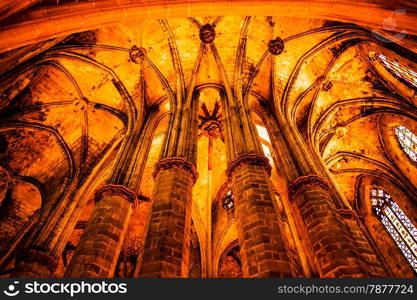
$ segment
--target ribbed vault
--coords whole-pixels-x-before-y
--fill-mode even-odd
[[[14,186],[0,185],[1,206],[8,196],[19,202],[27,198],[29,185],[39,192],[31,209],[26,209],[20,220],[40,209],[42,219],[56,212],[57,202],[86,197],[76,219],[70,222],[87,221],[92,205],[92,191],[89,186],[97,186],[109,178],[118,149],[125,147],[125,137],[154,117],[151,145],[141,175],[143,180],[137,187],[143,201],[129,230],[132,240],[141,242],[153,186],[152,172],[173,123],[172,115],[182,108],[181,98],[188,104],[198,91],[202,119],[223,123],[227,116],[221,107],[211,116],[222,95],[232,95],[241,100],[245,109],[253,111],[253,121],[262,145],[274,168],[272,176],[275,191],[286,201],[287,188],[282,180],[273,143],[267,133],[274,132],[263,118],[267,111],[281,114],[304,147],[322,162],[327,174],[342,192],[341,201],[359,209],[361,198],[358,191],[365,177],[374,178],[394,184],[404,199],[417,193],[417,168],[399,147],[392,128],[405,123],[409,129],[417,133],[416,93],[393,77],[378,70],[368,54],[372,51],[384,54],[413,70],[417,70],[416,37],[409,34],[399,41],[387,43],[381,36],[392,37],[392,32],[380,31],[380,18],[394,10],[389,0],[374,5],[366,1],[358,1],[354,11],[349,1],[337,3],[333,1],[296,1],[283,5],[282,1],[257,1],[248,7],[245,1],[221,1],[213,6],[208,1],[190,2],[186,13],[181,2],[158,7],[155,1],[119,1],[115,6],[109,1],[6,1],[0,8],[0,67],[0,165],[6,175],[0,180],[17,182]],[[239,273],[234,261],[230,260],[238,248],[229,246],[238,238],[234,217],[222,211],[221,202],[227,187],[225,172],[231,153],[222,139],[212,140],[200,132],[196,165],[200,176],[194,188],[192,216],[195,230],[193,245],[205,276],[216,275],[219,264],[233,264],[231,273]],[[416,6],[409,1],[401,1],[401,5],[407,8],[407,14],[398,16],[398,26],[415,35]],[[207,23],[216,31],[213,44],[200,41],[199,31]],[[285,48],[278,56],[270,52],[269,43],[278,37],[283,41]],[[8,235],[0,249],[4,250],[14,241]],[[217,16],[226,6],[234,15]],[[361,17],[361,10],[374,13],[376,17]],[[81,232],[68,233],[76,244]],[[267,16],[271,6],[276,8],[274,16]],[[328,8],[327,15],[320,11],[323,4]],[[0,261],[1,268],[8,262]]]

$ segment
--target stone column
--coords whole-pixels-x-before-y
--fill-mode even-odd
[[[154,174],[155,182],[152,211],[148,223],[148,230],[139,277],[152,277],[156,278],[179,277],[188,277],[188,264],[190,241],[191,213],[192,188],[198,176],[196,171],[194,165],[181,158],[176,157],[163,159],[156,165]]]
[[[362,268],[360,258],[355,247],[355,242],[349,228],[336,207],[329,191],[329,185],[323,178],[316,175],[308,175],[297,178],[295,182],[289,187],[291,199],[297,204],[309,242],[314,259],[314,263],[319,273],[320,277],[366,277],[366,270]]]
[[[19,252],[16,258],[16,267],[11,277],[18,278],[46,278],[50,277],[54,273],[56,269],[58,264],[58,260],[53,256],[46,252],[40,249],[24,249],[23,251]]]
[[[96,190],[95,199],[96,205],[70,263],[65,273],[65,277],[112,277],[114,272],[121,249],[133,210],[138,204],[137,196],[139,183],[141,179],[144,166],[146,162],[153,134],[155,117],[145,119],[144,127],[132,136],[132,141],[133,145],[129,145],[128,151],[123,151],[120,156],[112,175],[108,182]]]
[[[352,209],[338,200],[342,198],[337,195],[338,191],[325,179],[327,174],[322,174],[320,169],[315,166],[323,162],[315,160],[316,156],[308,152],[306,145],[300,145],[294,133],[279,112],[275,114],[270,110],[265,109],[264,114],[272,143],[278,162],[278,167],[285,177],[288,183],[289,198],[292,202],[296,218],[300,225],[297,229],[300,235],[305,236],[304,243],[304,250],[318,273],[319,277],[369,277],[386,276],[386,272],[369,242],[357,223],[358,219]]]
[[[182,80],[180,71],[178,73],[176,101],[173,101],[170,122],[160,156],[160,161],[156,164],[153,176],[155,181],[152,199],[152,207],[146,227],[147,234],[144,246],[137,265],[134,276],[159,278],[174,277],[188,277],[189,250],[190,244],[191,214],[192,188],[198,176],[195,166],[196,162],[199,102],[198,93],[194,88],[194,82],[189,86],[186,94],[185,87],[181,84]],[[179,61],[177,56],[173,61]]]
[[[274,204],[275,200],[274,195],[269,178],[271,170],[268,159],[262,155],[254,154],[242,154],[230,163],[228,173],[232,183],[235,200],[239,237],[240,251],[242,263],[242,268],[244,277],[292,277],[292,273],[278,221],[278,216],[276,208]]]
[[[75,252],[72,260],[65,273],[65,277],[82,278],[93,278],[98,277],[105,278],[113,275],[125,235],[132,211],[137,201],[136,195],[124,186],[107,184],[96,191],[96,206]]]
[[[126,148],[120,152],[111,176],[106,184],[96,190],[95,199],[96,205],[65,274],[65,277],[81,277],[85,278],[104,277],[113,277],[115,269],[133,210],[139,204],[137,197],[139,184],[142,177],[143,170],[146,163],[155,128],[158,112],[158,107],[152,107],[148,112],[142,123],[138,123],[134,128],[133,133],[126,144]]]
[[[101,259],[105,256],[91,254],[94,252],[105,249],[108,262],[110,262],[109,254],[113,255],[112,259],[117,261],[120,251],[120,244],[122,243],[133,208],[136,203],[136,194],[131,190],[135,190],[141,178],[144,165],[146,161],[153,134],[156,111],[152,111],[143,123],[137,124],[133,133],[126,138],[125,144],[120,151],[112,176],[106,185],[96,190],[96,206],[80,241],[65,274],[66,277],[113,277],[114,266],[106,264]],[[12,277],[27,277],[27,273],[33,275],[30,277],[52,277],[63,249],[62,238],[67,238],[72,229],[76,220],[73,216],[80,213],[79,205],[72,203],[76,190],[67,194],[60,204],[62,210],[48,216],[44,224],[41,224],[39,229],[33,233],[28,244],[22,254],[17,256],[17,267]],[[99,241],[103,241],[103,244],[91,243],[95,233]],[[43,255],[25,255],[26,251],[39,253]],[[113,237],[114,242],[109,242],[109,237]],[[85,198],[79,198],[79,201],[85,201]],[[88,264],[90,269],[84,269]],[[68,208],[62,207],[66,203]],[[119,237],[112,236],[117,233]]]
[[[154,132],[159,113],[159,104],[141,110],[139,115],[130,97],[120,82],[114,81],[114,85],[126,102],[128,121],[126,129],[126,134],[118,152],[111,175],[106,184],[96,191],[96,204],[89,224],[98,223],[93,227],[88,226],[77,248],[84,249],[75,252],[65,276],[75,277],[79,276],[88,277],[97,277],[96,273],[101,271],[100,276],[112,277],[114,268],[110,265],[102,263],[100,256],[87,255],[89,264],[100,266],[100,269],[91,267],[91,272],[85,269],[82,276],[71,263],[76,265],[85,258],[91,243],[91,232],[100,231],[101,239],[107,242],[106,234],[116,242],[109,242],[105,253],[113,255],[112,259],[117,260],[120,252],[118,241],[122,242],[134,205],[140,182],[152,142]],[[38,252],[49,259],[38,259],[40,256],[33,256],[18,255],[16,271],[12,275],[17,277],[32,273],[34,277],[51,277],[68,239],[87,200],[85,195],[76,195],[81,188],[94,183],[94,175],[86,179],[81,176],[81,170],[77,170],[77,177],[73,182],[71,186],[56,206],[46,217],[32,234],[25,245],[25,249]],[[145,96],[144,88],[143,63],[146,54],[143,49],[133,46],[129,54],[133,62],[139,64],[139,78],[140,86],[138,90],[137,101],[142,101]],[[104,212],[108,215],[104,219],[97,215]],[[118,234],[119,238],[113,236],[108,228]],[[45,267],[38,267],[42,262],[48,262]],[[45,272],[39,274],[40,270],[50,270],[49,275]],[[110,223],[114,223],[117,228],[110,228]],[[88,109],[88,100],[83,107]],[[29,264],[30,258],[36,259]],[[107,273],[103,270],[109,269]]]
[[[11,278],[47,278],[52,277],[57,268],[59,261],[58,257],[54,255],[48,249],[37,244],[39,233],[47,221],[41,214],[37,221],[38,223],[30,229],[29,234],[24,236],[21,249],[16,250],[15,268],[11,274]]]
[[[249,116],[249,111],[241,97],[232,93],[231,89],[226,86],[225,91],[220,93],[225,120],[225,133],[227,148],[227,155],[229,163],[227,174],[232,184],[235,201],[242,268],[244,277],[294,277],[283,239],[283,235],[279,223],[279,217],[275,202],[275,198],[270,180],[271,167],[268,160],[263,154],[262,148],[257,136],[256,130]]]

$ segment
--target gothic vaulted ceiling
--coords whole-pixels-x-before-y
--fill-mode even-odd
[[[205,14],[206,3],[200,10],[195,5],[195,15],[178,15],[174,9],[168,18],[158,14],[149,0],[149,12],[155,12],[155,17],[140,18],[144,13],[133,10],[126,2],[125,13],[132,16],[116,19],[120,11],[112,17],[105,13],[110,1],[45,1],[4,1],[0,5],[0,86],[0,136],[1,194],[5,194],[10,181],[15,186],[13,197],[37,207],[41,201],[46,210],[69,189],[82,186],[87,175],[94,169],[100,169],[105,174],[131,119],[138,121],[152,108],[158,108],[162,120],[157,128],[144,177],[148,179],[141,187],[141,192],[149,197],[152,191],[151,175],[153,163],[157,161],[166,126],[163,116],[169,111],[179,91],[187,92],[190,87],[215,86],[235,88],[241,80],[245,98],[255,112],[261,106],[282,111],[311,147],[321,155],[349,201],[354,200],[354,182],[360,174],[378,172],[393,180],[400,178],[407,190],[414,190],[417,183],[417,168],[406,163],[407,157],[395,147],[395,137],[385,129],[404,123],[416,133],[416,97],[406,87],[395,83],[394,79],[381,77],[369,60],[369,52],[382,53],[417,71],[417,56],[411,51],[417,49],[416,30],[410,19],[416,12],[416,4],[403,0],[410,14],[398,16],[399,23],[411,34],[395,43],[384,43],[382,36],[392,36],[391,32],[381,29],[381,20],[368,15],[360,19],[353,11],[341,10],[333,17],[320,14],[320,4],[311,6],[311,14],[298,11],[308,1],[300,1],[273,16],[265,14],[246,16],[250,10],[236,4],[236,14],[229,11]],[[225,161],[223,143],[219,142],[214,146],[220,155],[214,160],[212,198],[224,182]],[[205,185],[197,183],[197,213],[202,218],[211,208],[203,198]],[[200,27],[208,23],[216,30],[213,44],[205,44],[200,39]],[[276,56],[270,53],[268,43],[278,37],[284,41],[284,51]],[[381,1],[380,6],[359,1],[376,12],[388,10],[390,1]],[[205,174],[207,162],[203,156],[198,161],[199,174]],[[213,111],[215,102],[208,92],[205,102],[209,111]],[[93,11],[91,5],[103,6],[103,11]],[[254,118],[255,123],[262,127],[262,120]],[[229,1],[220,1],[218,10]],[[55,23],[58,28],[54,34],[51,25]],[[260,4],[253,9],[261,13]],[[340,5],[350,6],[342,1]]]

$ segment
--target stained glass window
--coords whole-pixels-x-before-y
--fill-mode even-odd
[[[229,210],[233,208],[234,206],[234,197],[232,192],[233,191],[229,189],[226,193],[226,194],[223,200],[223,208],[227,210]]]
[[[375,56],[380,63],[384,66],[384,68],[401,81],[409,87],[413,89],[417,89],[417,73],[403,66],[397,62],[388,58],[382,54],[376,54]]]
[[[371,188],[371,198],[373,210],[387,230],[410,264],[416,273],[417,271],[417,229],[401,209],[395,202],[388,193],[381,189],[377,188]]]
[[[417,162],[417,136],[412,132],[410,130],[403,126],[396,126],[394,129],[395,133],[400,144],[405,153],[407,154],[412,161]]]

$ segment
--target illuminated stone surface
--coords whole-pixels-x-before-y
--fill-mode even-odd
[[[4,0],[0,8],[0,277],[35,277],[413,277],[415,253],[404,251],[414,246],[412,238],[417,221],[416,193],[417,183],[416,144],[414,140],[416,132],[416,41],[400,32],[416,34],[417,11],[412,1],[294,1],[182,1],[88,1],[17,1]],[[379,218],[372,204],[371,189],[376,186],[388,193],[399,207]],[[394,14],[397,28],[393,28],[385,19]],[[395,223],[394,216],[406,216],[406,224]],[[407,14],[394,13],[404,5]],[[229,190],[234,200],[224,201]],[[408,236],[400,226],[410,228]],[[395,43],[385,43],[388,35]]]

